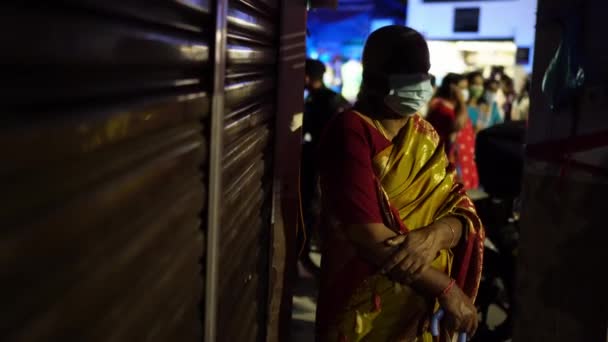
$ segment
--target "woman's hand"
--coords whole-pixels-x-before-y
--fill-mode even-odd
[[[406,235],[400,235],[394,238],[387,240],[386,244],[389,246],[398,246],[397,250],[388,260],[381,269],[381,273],[389,273],[399,280],[406,280],[409,282],[416,280],[423,271],[428,268],[439,252],[440,248],[435,237],[434,230],[428,227],[412,231]]]
[[[472,337],[475,333],[478,327],[478,321],[477,310],[470,298],[457,286],[453,286],[446,294],[442,295],[439,299],[440,304],[446,312],[446,316],[444,321],[446,329],[451,332],[466,332],[469,337]]]

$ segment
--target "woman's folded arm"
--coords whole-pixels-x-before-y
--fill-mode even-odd
[[[449,233],[445,233],[440,226],[436,227],[432,225],[409,233],[410,237],[415,236],[419,249],[408,254],[411,258],[405,260],[417,259],[410,261],[415,269],[403,269],[399,263],[396,267],[386,270],[387,275],[399,282],[412,286],[418,291],[427,295],[435,296],[448,286],[451,280],[449,276],[438,270],[429,267],[431,262],[421,261],[435,259],[426,255],[434,255],[438,252],[436,243],[449,244],[452,238],[452,231],[448,226]],[[392,230],[380,223],[349,225],[345,227],[346,233],[362,257],[377,267],[379,271],[397,255],[404,252],[406,244],[391,245],[386,242],[399,236]],[[422,235],[429,235],[431,229],[437,229],[438,241],[425,240]],[[450,238],[443,236],[448,234]]]

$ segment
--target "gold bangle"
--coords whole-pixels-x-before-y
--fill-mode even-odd
[[[446,225],[449,227],[452,234],[451,240],[449,246],[449,248],[452,248],[454,246],[455,238],[456,238],[455,229],[448,223],[443,220],[441,220],[438,222]]]

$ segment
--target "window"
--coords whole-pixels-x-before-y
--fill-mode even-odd
[[[528,47],[518,47],[516,53],[516,63],[522,65],[529,64],[530,62],[530,48]]]
[[[456,8],[454,18],[454,32],[471,32],[475,33],[479,31],[479,24],[480,8],[478,7],[476,8]]]

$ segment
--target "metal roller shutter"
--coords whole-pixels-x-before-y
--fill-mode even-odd
[[[276,33],[277,3],[273,1],[228,1],[227,18],[228,26],[226,48],[226,59],[224,135],[222,221],[219,236],[219,277],[218,282],[219,300],[217,341],[254,341],[263,339],[266,327],[271,203],[273,130],[275,125],[274,116],[275,111],[277,39]]]
[[[43,7],[9,4],[0,4],[0,42],[4,48],[0,60],[10,85],[2,88],[3,122],[0,128],[0,184],[3,192],[0,201],[0,274],[1,290],[0,341],[198,341],[202,340],[200,305],[203,288],[200,263],[204,245],[201,218],[206,197],[202,170],[206,170],[207,117],[210,107],[208,94],[212,76],[209,66],[210,10],[206,0],[179,0],[159,2],[82,0],[57,2]],[[236,160],[259,170],[260,166],[249,157]],[[268,138],[269,134],[257,134],[252,139]]]

